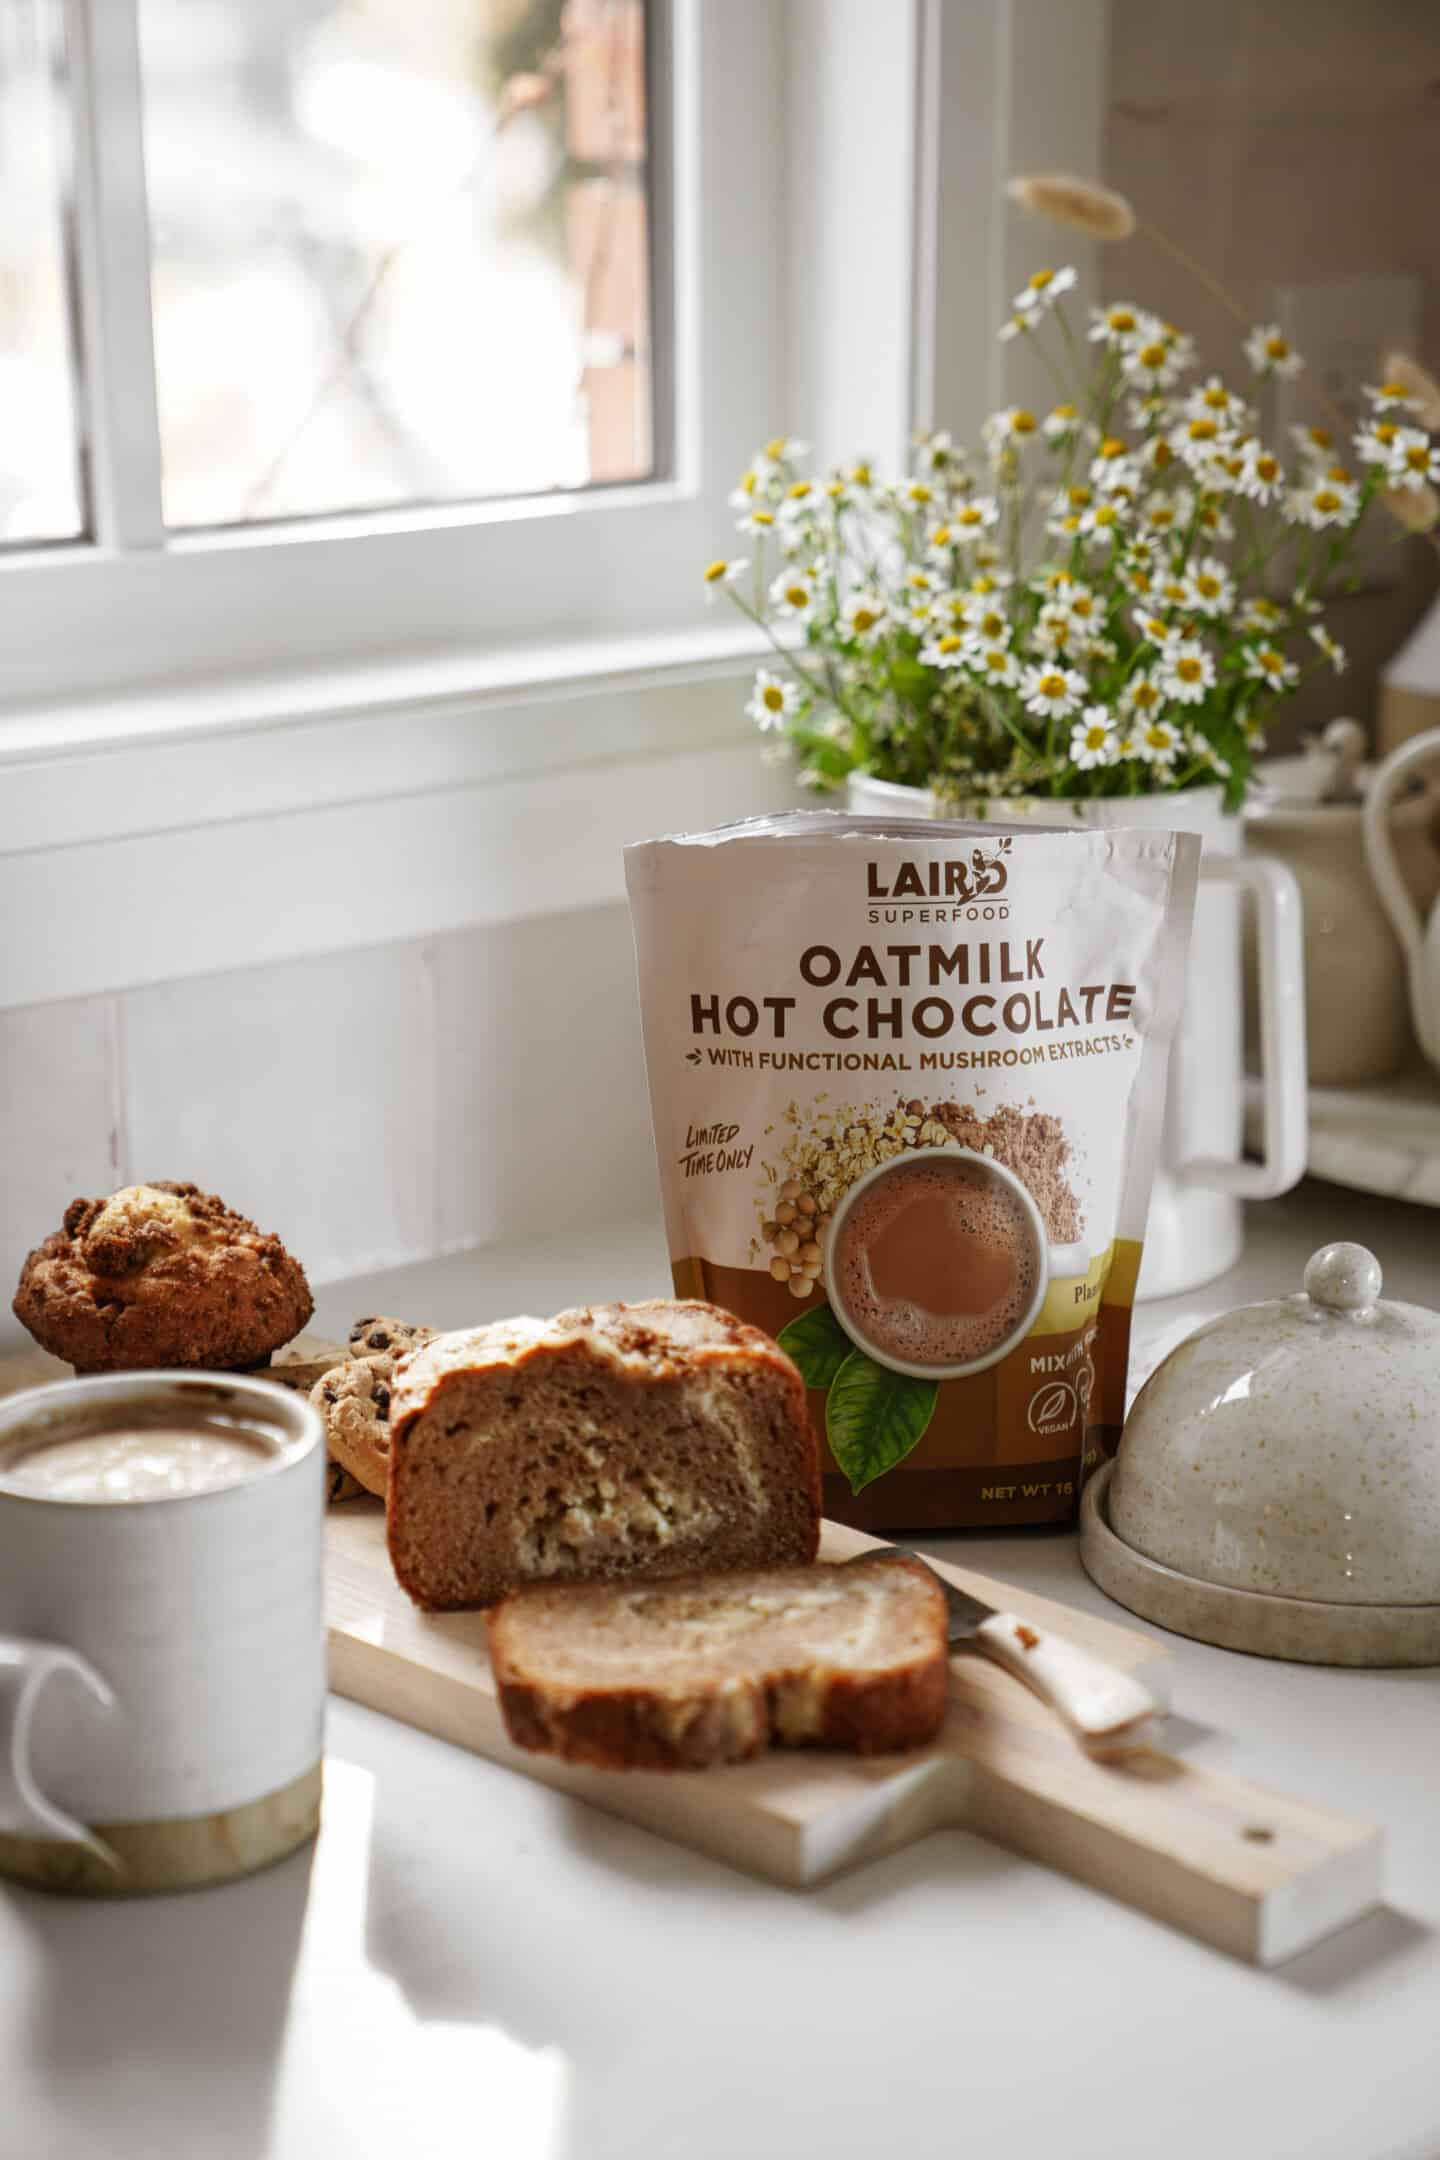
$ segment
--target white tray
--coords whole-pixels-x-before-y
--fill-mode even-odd
[[[1347,1186],[1440,1208],[1440,1075],[1424,1065],[1386,1081],[1355,1088],[1312,1088],[1309,1092],[1308,1174]],[[1259,1086],[1247,1084],[1246,1139],[1253,1146],[1260,1140]]]

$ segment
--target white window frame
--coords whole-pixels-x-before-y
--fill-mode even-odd
[[[0,680],[8,699],[81,697],[239,670],[310,668],[403,650],[513,647],[565,638],[694,630],[704,622],[698,568],[731,537],[724,495],[753,449],[755,415],[772,409],[779,362],[774,204],[778,194],[778,11],[765,0],[654,0],[660,73],[673,83],[669,109],[651,116],[659,261],[675,268],[654,295],[657,312],[671,306],[675,438],[668,476],[652,483],[531,498],[167,534],[163,524],[149,298],[149,229],[143,163],[137,0],[63,0],[75,143],[73,187],[83,423],[94,532],[85,542],[9,553],[0,565],[7,625]],[[746,187],[730,185],[727,145],[744,143]]]

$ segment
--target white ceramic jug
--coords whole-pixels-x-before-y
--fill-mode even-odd
[[[1405,957],[1414,1025],[1419,1044],[1430,1062],[1440,1068],[1440,902],[1432,909],[1427,928],[1402,877],[1391,829],[1391,807],[1402,782],[1428,761],[1440,762],[1440,729],[1432,729],[1407,741],[1387,757],[1373,776],[1364,811],[1364,839],[1367,860],[1377,893],[1400,942]]]

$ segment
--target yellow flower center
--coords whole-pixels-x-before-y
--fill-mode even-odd
[[[800,608],[805,606],[809,603],[810,595],[808,588],[799,584],[792,584],[785,588],[784,596],[786,603],[795,608]]]
[[[1406,397],[1407,393],[1404,385],[1394,381],[1388,381],[1380,386],[1380,395],[1387,399],[1397,399]]]
[[[1111,330],[1120,333],[1127,333],[1136,329],[1136,317],[1129,309],[1117,308],[1108,312],[1107,325]]]
[[[812,483],[808,481],[797,481],[790,486],[787,492],[789,499],[793,501],[803,500],[809,496],[812,491]]]
[[[1201,679],[1203,671],[1200,660],[1192,656],[1182,656],[1176,663],[1176,672],[1180,679],[1187,683],[1193,683]]]
[[[1098,527],[1103,527],[1114,523],[1119,514],[1117,506],[1107,503],[1102,503],[1096,507],[1092,514],[1093,523]]]
[[[1330,449],[1333,439],[1330,432],[1321,426],[1313,426],[1307,430],[1308,437],[1312,444],[1321,449]]]
[[[1170,601],[1175,603],[1182,602],[1185,597],[1185,587],[1180,581],[1172,579],[1166,581],[1162,588],[1163,595]]]
[[[1074,598],[1071,603],[1071,608],[1073,615],[1081,620],[1087,620],[1094,614],[1094,603],[1088,596],[1080,595]]]
[[[1027,435],[1035,430],[1037,423],[1034,414],[1025,409],[1016,409],[1011,416],[1011,431],[1018,435]]]
[[[764,455],[773,462],[781,458],[785,449],[785,438],[772,438],[764,446]]]
[[[1259,658],[1260,664],[1265,671],[1272,674],[1277,674],[1283,672],[1285,662],[1280,654],[1270,648],[1261,652]]]
[[[1277,335],[1267,338],[1264,349],[1267,356],[1274,360],[1281,360],[1288,356],[1291,349],[1286,339]]]
[[[1167,723],[1156,722],[1150,724],[1145,731],[1145,740],[1152,748],[1167,748],[1172,740],[1172,732]]]
[[[1072,404],[1065,403],[1056,406],[1049,417],[1053,421],[1061,421],[1068,422],[1078,418],[1077,408]]]
[[[961,507],[956,514],[956,521],[961,527],[972,528],[982,525],[984,521],[983,514],[976,506],[968,505]]]
[[[1226,411],[1230,404],[1230,395],[1221,385],[1207,385],[1201,394],[1204,403],[1213,411]]]
[[[775,521],[773,513],[763,509],[758,509],[751,512],[751,520],[753,524],[761,526],[773,526]]]
[[[1174,523],[1176,514],[1172,506],[1162,504],[1154,506],[1149,515],[1149,523],[1158,530],[1168,530]]]
[[[1132,703],[1136,709],[1143,711],[1151,710],[1160,703],[1158,691],[1152,684],[1141,682],[1136,685],[1132,693]]]
[[[866,461],[860,461],[852,468],[850,477],[856,485],[865,486],[870,485],[872,476],[870,467]]]
[[[1329,514],[1338,511],[1341,506],[1341,499],[1332,489],[1319,489],[1312,497],[1312,504],[1315,509],[1323,514]]]
[[[1093,499],[1093,491],[1087,484],[1077,484],[1068,489],[1068,499],[1073,507],[1082,508],[1088,506]]]
[[[779,712],[783,710],[785,701],[784,692],[780,685],[767,685],[762,694],[762,702],[770,712]]]
[[[1055,271],[1049,268],[1043,268],[1031,274],[1027,282],[1030,289],[1039,292],[1044,291],[1054,279]]]
[[[940,638],[937,645],[937,651],[943,655],[949,655],[958,652],[961,648],[963,640],[960,636],[952,633]]]
[[[726,559],[716,559],[707,565],[704,571],[704,581],[713,584],[723,578],[728,567]]]
[[[1190,439],[1195,441],[1212,440],[1218,435],[1217,422],[1205,417],[1197,417],[1190,422],[1187,433]]]
[[[1404,462],[1410,470],[1428,471],[1431,453],[1428,444],[1407,446],[1404,452]]]
[[[1166,357],[1167,347],[1162,344],[1153,342],[1141,347],[1137,356],[1143,366],[1153,369],[1162,365]]]
[[[992,649],[985,652],[984,659],[986,668],[994,672],[1004,672],[1007,666],[1009,656],[1002,649]]]
[[[951,528],[947,526],[941,526],[934,529],[931,534],[931,544],[938,547],[946,547],[951,543],[953,536]]]
[[[1098,459],[1106,460],[1125,455],[1127,444],[1120,438],[1106,437],[1101,442],[1096,453]]]
[[[978,594],[987,594],[997,589],[995,580],[988,576],[981,574],[971,580],[971,590]]]
[[[863,606],[857,606],[852,613],[851,619],[853,630],[862,635],[875,627],[879,617],[875,612]]]
[[[1002,634],[1005,627],[1005,617],[997,611],[992,610],[987,612],[982,618],[980,626],[980,635],[997,640]]]
[[[1161,440],[1154,445],[1152,456],[1152,462],[1157,469],[1163,469],[1173,461],[1174,453],[1169,444]]]
[[[1264,484],[1272,484],[1279,476],[1281,469],[1279,462],[1274,456],[1267,453],[1257,457],[1254,462],[1254,473]]]
[[[1065,696],[1067,686],[1064,676],[1056,672],[1050,672],[1041,677],[1038,687],[1042,695],[1052,699]]]
[[[1149,572],[1142,567],[1138,566],[1130,572],[1130,582],[1132,590],[1141,593],[1148,593],[1152,588],[1152,579]]]

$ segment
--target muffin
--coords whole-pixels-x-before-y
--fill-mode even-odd
[[[27,1256],[12,1309],[40,1345],[84,1374],[152,1367],[246,1368],[262,1363],[309,1321],[314,1307],[305,1273],[279,1240],[193,1184],[163,1180],[124,1188],[107,1199],[71,1201],[62,1227]]]

